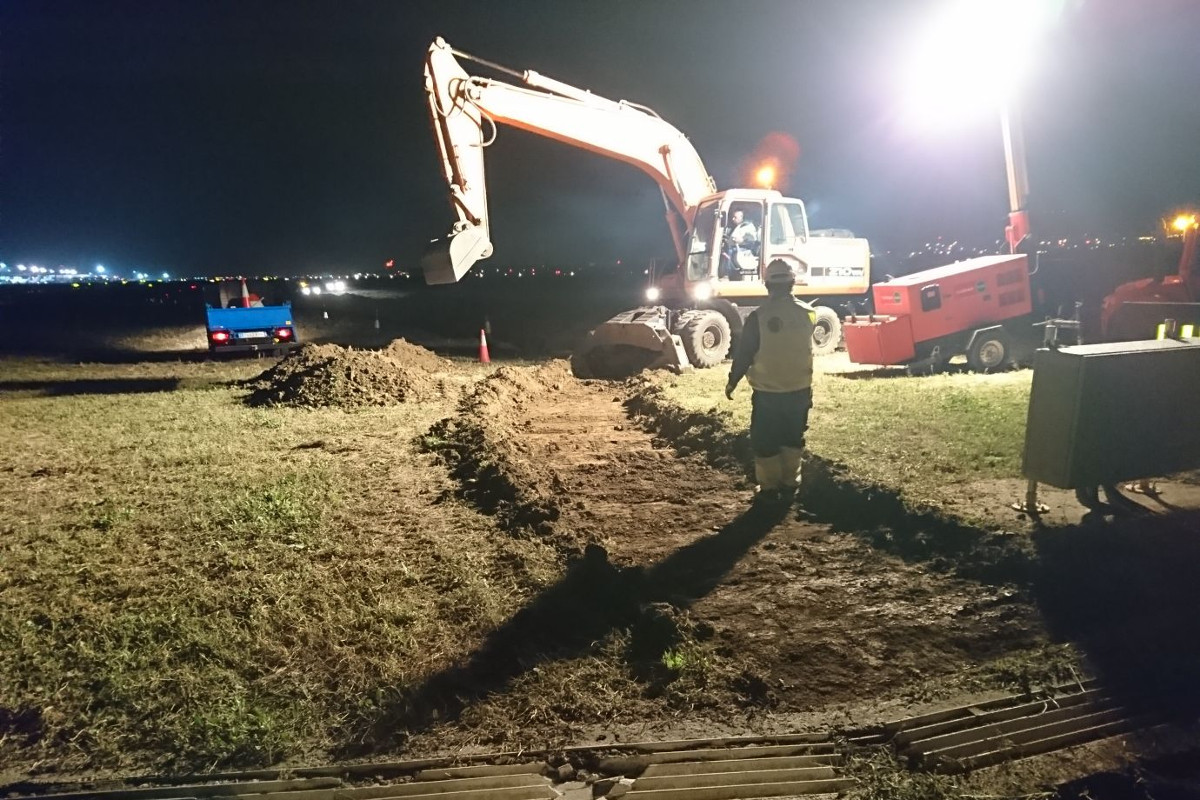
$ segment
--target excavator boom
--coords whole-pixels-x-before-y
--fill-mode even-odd
[[[458,218],[449,239],[427,255],[423,263],[427,284],[456,283],[476,261],[492,255],[488,218],[484,150],[495,137],[495,126],[502,124],[522,129],[631,164],[655,179],[663,194],[667,218],[681,263],[684,257],[684,238],[700,200],[715,192],[715,186],[694,147],[681,132],[644,107],[624,101],[612,101],[530,71],[520,73],[462,54],[439,37],[430,47],[425,67],[425,83],[437,142],[452,202]],[[458,58],[471,59],[520,79],[525,86],[471,76],[461,67]]]

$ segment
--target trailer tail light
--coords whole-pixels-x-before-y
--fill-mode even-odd
[[[231,335],[228,331],[220,330],[215,330],[210,333],[210,339],[213,344],[227,344],[231,339]]]
[[[293,328],[285,327],[275,329],[274,336],[278,341],[291,341],[294,337]]]

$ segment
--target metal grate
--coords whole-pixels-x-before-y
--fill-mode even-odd
[[[1101,687],[1092,683],[1076,685],[1072,690],[1048,690],[1037,695],[1015,696],[889,723],[883,727],[883,738],[894,746],[898,754],[914,766],[942,772],[963,772],[1121,734],[1152,724],[1156,720],[1127,708]]]
[[[778,745],[714,748],[660,752],[623,759],[621,765],[626,774],[639,774],[624,797],[628,800],[731,800],[735,798],[756,798],[807,796],[842,791],[854,783],[840,773],[844,760],[836,745],[827,738],[820,740]]]

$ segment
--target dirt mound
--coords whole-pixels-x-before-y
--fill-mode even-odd
[[[671,402],[662,389],[654,380],[643,377],[631,381],[627,387],[630,394],[625,404],[632,418],[645,429],[656,435],[656,442],[663,446],[671,446],[681,455],[699,454],[711,465],[734,472],[742,472],[748,477],[752,475],[752,455],[748,430],[736,432],[730,422],[730,413],[714,408],[706,412],[686,410]]]
[[[548,392],[558,391],[575,380],[566,361],[554,361],[532,369],[505,366],[499,368],[485,380],[480,382],[464,404],[464,411],[485,411],[492,421],[511,425],[520,423],[525,419],[524,406]]]
[[[407,369],[414,370],[422,370],[429,373],[444,372],[451,366],[451,362],[439,356],[433,352],[421,346],[400,338],[393,341],[379,351]]]
[[[542,536],[550,536],[561,512],[555,476],[544,471],[522,443],[519,433],[531,405],[542,403],[573,379],[566,362],[552,362],[536,369],[501,367],[478,384],[462,402],[458,414],[439,423],[431,431],[431,449],[440,452],[461,485],[465,496],[486,512],[497,515],[505,528],[518,535],[527,530]],[[563,542],[564,549],[577,549],[574,542]]]
[[[399,339],[381,350],[362,350],[334,345],[307,345],[285,358],[249,383],[253,390],[245,401],[252,406],[335,407],[347,408],[389,405],[441,396],[442,390],[438,374],[446,372],[451,363],[420,347]]]

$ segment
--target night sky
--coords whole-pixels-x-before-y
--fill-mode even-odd
[[[995,117],[957,126],[937,120],[922,135],[903,123],[897,88],[911,29],[933,3],[902,0],[831,0],[464,2],[145,0],[5,0],[0,6],[0,260],[204,273],[374,270],[393,257],[401,267],[417,260],[426,240],[446,233],[453,218],[441,179],[422,87],[423,54],[440,34],[457,48],[517,69],[529,68],[611,98],[646,103],[690,136],[721,188],[747,183],[740,171],[761,140],[775,130],[795,138],[802,152],[786,191],[807,201],[814,227],[850,227],[880,248],[904,246],[937,235],[982,242],[1002,236],[1007,200],[999,127]],[[1200,199],[1200,2],[1196,0],[1071,0],[1043,41],[1023,101],[1035,222],[1043,232],[1126,233],[1149,229],[1167,209]],[[488,160],[495,264],[640,260],[671,252],[657,187],[637,170],[512,129],[502,129]]]

